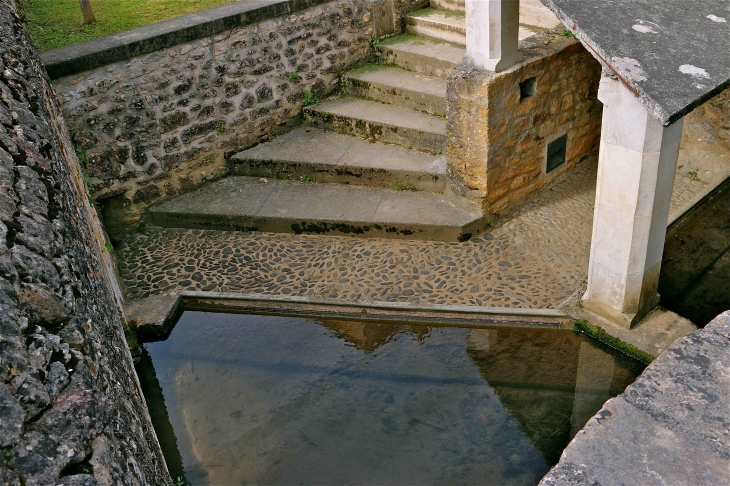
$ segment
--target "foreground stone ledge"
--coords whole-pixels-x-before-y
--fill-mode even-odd
[[[621,395],[607,402],[577,435],[565,450],[559,463],[540,482],[540,486],[575,485],[673,484],[714,485],[730,483],[730,310],[719,316],[704,328],[678,340],[653,362],[637,380]]]

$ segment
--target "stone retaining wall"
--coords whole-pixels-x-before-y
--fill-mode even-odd
[[[540,33],[521,42],[520,49],[526,59],[506,71],[498,73],[477,69],[467,64],[460,64],[449,78],[447,95],[448,111],[447,132],[449,137],[448,154],[451,190],[475,204],[487,214],[501,213],[550,184],[584,160],[597,160],[600,137],[602,106],[596,97],[601,70],[599,63],[576,41],[560,35],[561,29]],[[566,163],[548,173],[546,169],[546,153],[548,144],[563,135],[567,135]],[[531,88],[525,84],[522,94],[520,85],[531,79],[536,83]]]
[[[115,281],[102,227],[88,199],[77,160],[50,83],[12,0],[1,0],[0,5],[0,59],[3,65],[0,77],[0,485],[123,485],[166,484],[170,481],[136,377],[121,321],[121,293]]]
[[[369,56],[373,22],[372,3],[368,0],[324,3],[288,14],[239,25],[222,32],[162,48],[153,52],[63,77],[54,81],[74,143],[85,156],[85,169],[96,200],[103,203],[108,231],[115,233],[120,229],[119,222],[127,229],[135,226],[142,211],[155,202],[190,189],[227,173],[226,156],[265,140],[283,131],[300,115],[303,104],[327,93],[336,87],[339,74]],[[44,59],[59,58],[50,53]]]

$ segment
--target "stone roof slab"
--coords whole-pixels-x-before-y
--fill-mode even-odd
[[[665,126],[673,123],[730,85],[730,2],[722,0],[541,0],[606,68],[613,72],[636,95],[651,114]]]

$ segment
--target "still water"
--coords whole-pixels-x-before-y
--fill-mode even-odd
[[[556,461],[571,438],[607,399],[622,392],[643,369],[643,365],[569,330],[512,328],[461,328],[286,317],[185,312],[166,342],[148,343],[138,369],[150,410],[173,478],[182,477],[191,484],[239,485],[249,484],[536,484]]]

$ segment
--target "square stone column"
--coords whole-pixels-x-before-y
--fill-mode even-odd
[[[518,50],[519,16],[519,0],[466,0],[465,4],[466,18],[466,35],[467,39],[466,56],[476,67],[497,72],[505,70],[520,61],[522,57]]]
[[[683,123],[682,119],[667,128],[649,114],[639,101],[620,81],[603,74],[597,96],[604,105],[603,112],[596,198],[587,290],[582,303],[588,309],[629,329],[659,303],[657,288]]]

